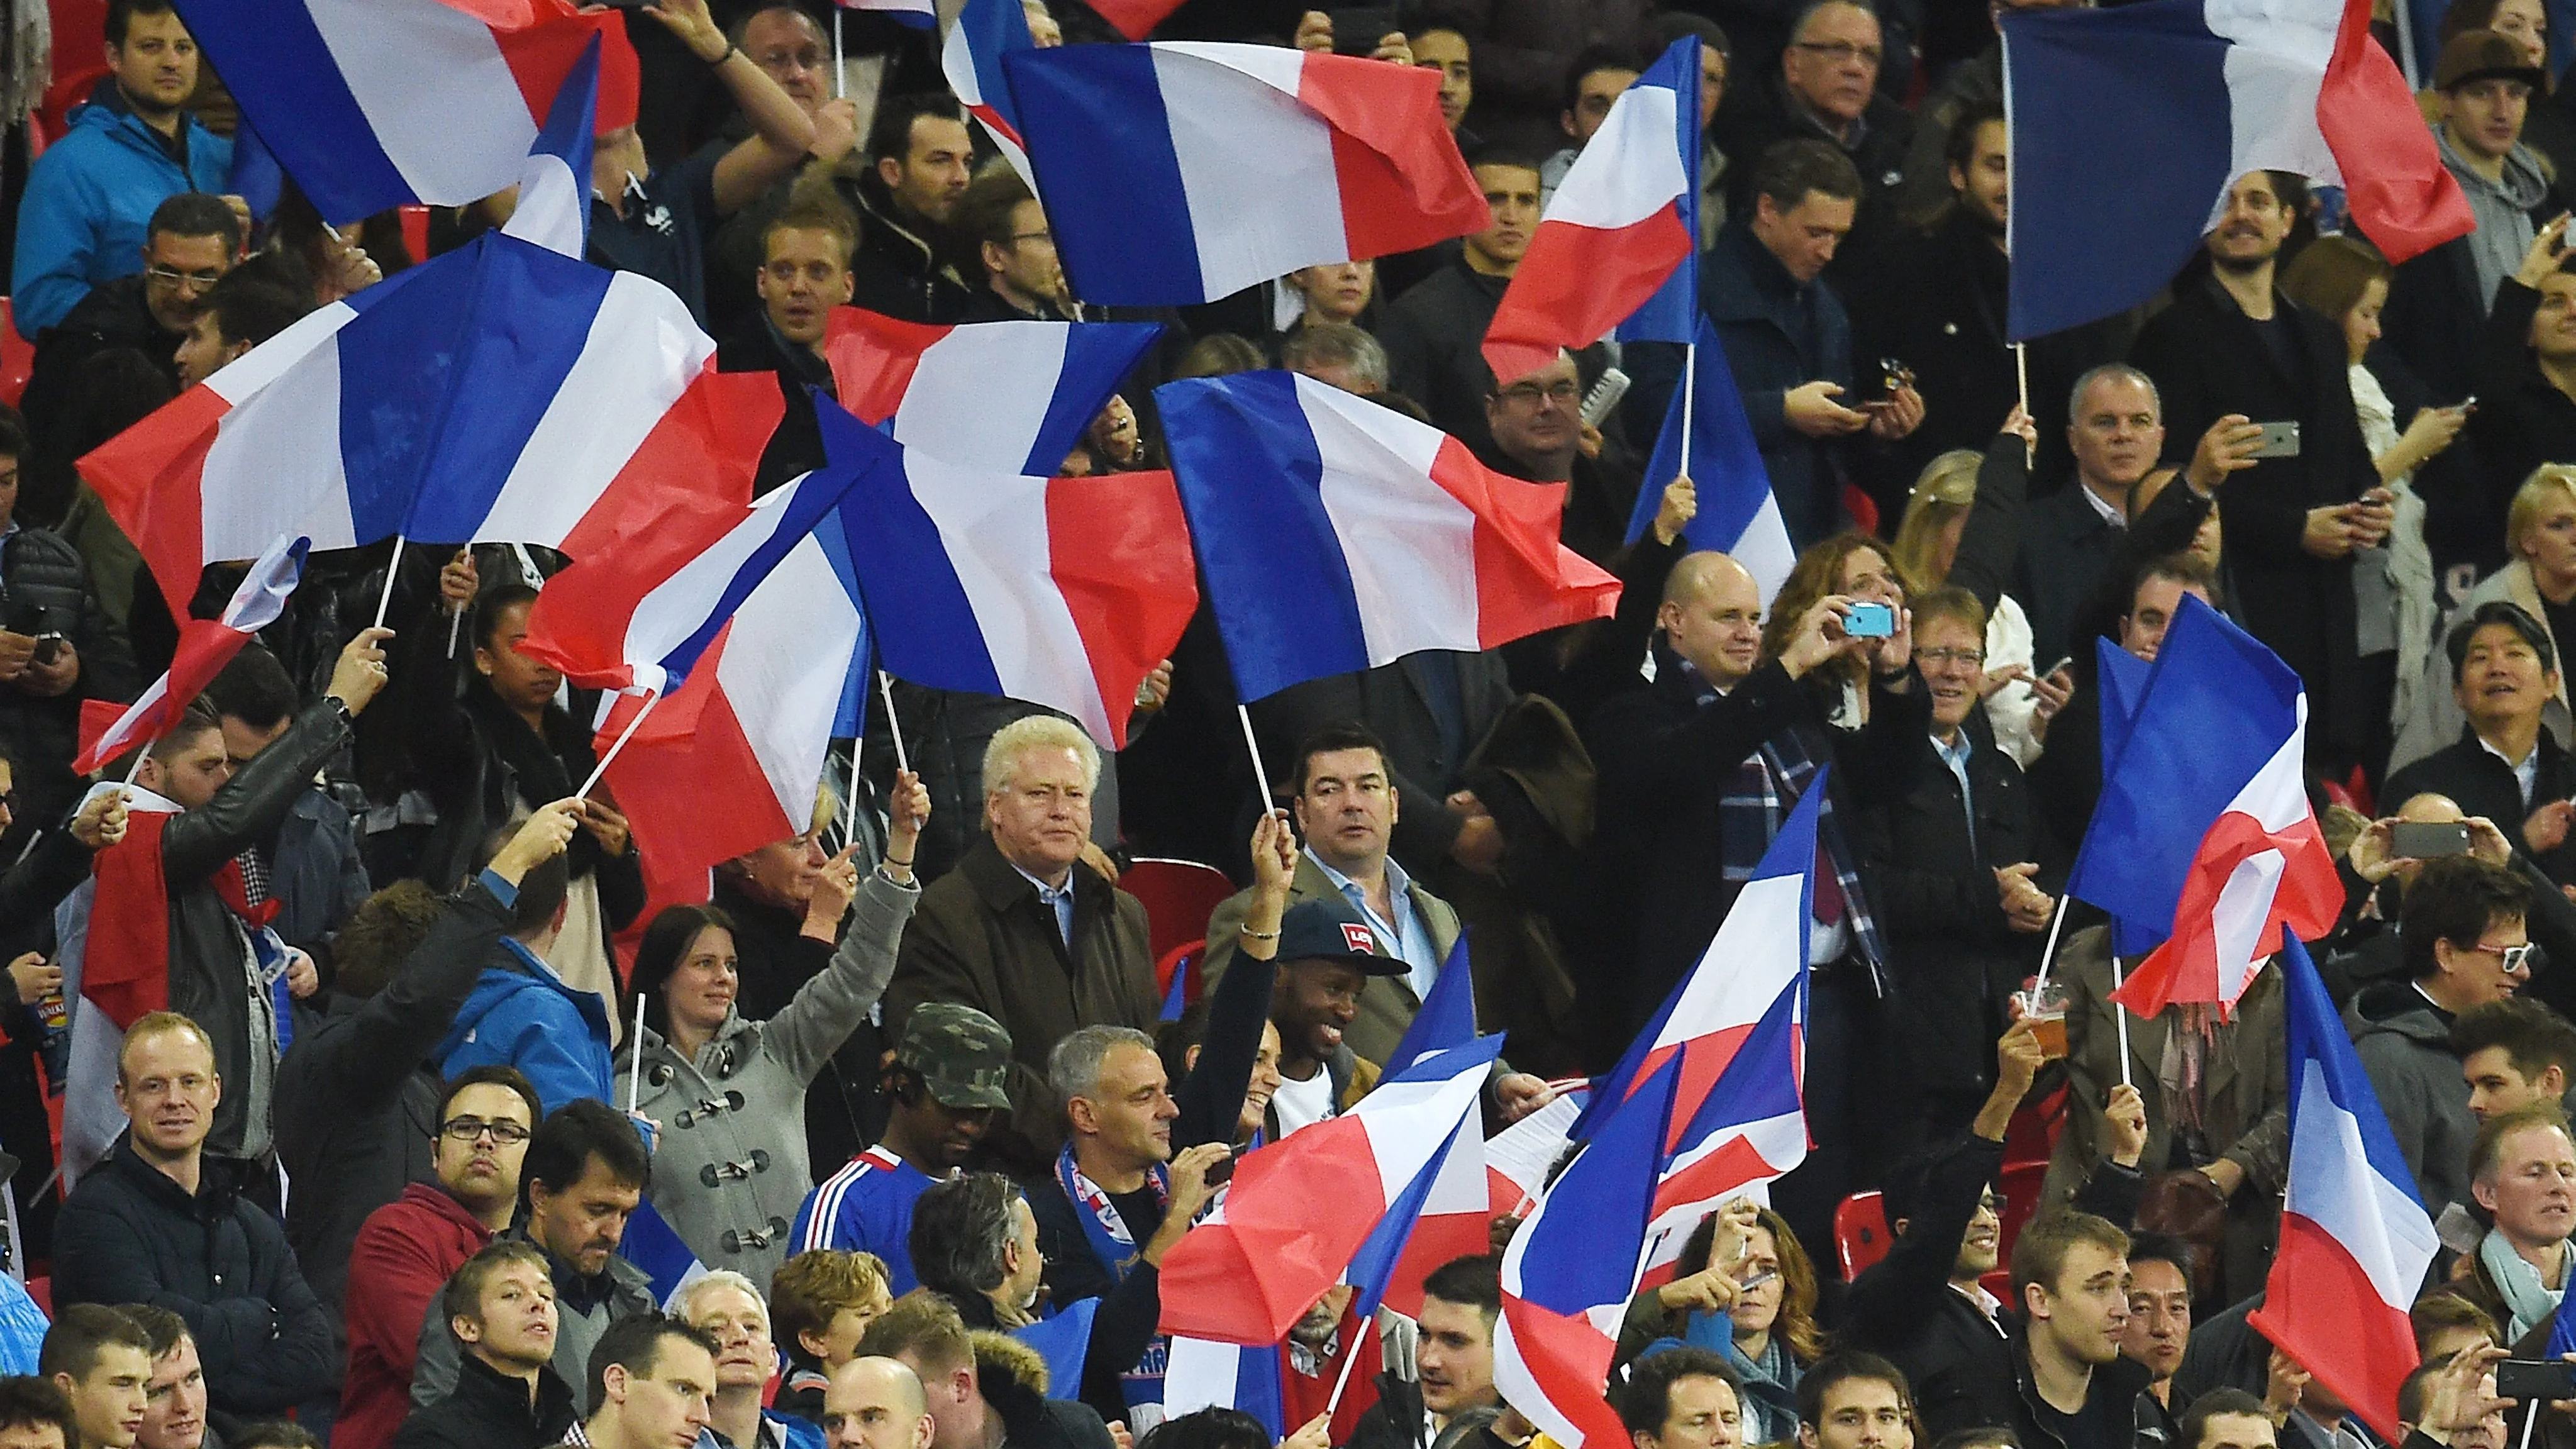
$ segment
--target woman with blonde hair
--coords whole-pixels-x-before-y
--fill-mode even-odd
[[[2459,606],[2452,618],[2465,618],[2483,604],[2500,600],[2515,603],[2541,624],[2560,660],[2555,693],[2544,709],[2542,721],[2562,747],[2576,747],[2576,715],[2571,715],[2564,652],[2576,627],[2576,465],[2552,463],[2536,468],[2515,493],[2508,510],[2506,541],[2510,562],[2482,582]],[[2401,722],[2389,765],[2390,772],[2458,741],[2466,719],[2454,696],[2447,653],[2434,649],[2413,692],[2414,710]]]

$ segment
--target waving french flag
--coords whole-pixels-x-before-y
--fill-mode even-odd
[[[2441,1245],[2376,1094],[2337,1011],[2303,946],[2293,938],[2279,956],[2287,1008],[2290,1157],[2278,1252],[2268,1274],[2264,1303],[2248,1323],[2291,1356],[2386,1440],[2401,1438],[2397,1391],[2419,1362],[2408,1312]]]
[[[635,56],[617,10],[582,13],[566,0],[509,0],[496,4],[452,4],[439,0],[181,0],[180,13],[265,145],[329,222],[342,225],[409,202],[463,206],[518,183],[524,159],[594,36],[603,47],[597,126],[605,131],[634,124],[638,88]]]
[[[1395,1211],[1391,1209],[1354,1257],[1347,1276],[1357,1290],[1352,1311],[1363,1320],[1382,1304],[1411,1318],[1420,1315],[1423,1279],[1448,1261],[1489,1251],[1488,1180],[1481,1112],[1460,1123],[1431,1170]],[[1385,1068],[1390,1074],[1475,1041],[1474,990],[1466,936],[1462,934]]]
[[[625,519],[693,494],[748,500],[750,470],[784,406],[772,379],[711,371],[712,345],[669,289],[637,274],[609,272],[510,236],[493,233],[314,312],[83,459],[82,469],[177,608],[193,596],[203,564],[255,555],[279,534],[305,534],[316,548],[348,548],[397,534],[439,542],[512,541],[587,553]]]
[[[570,257],[581,258],[586,251],[591,207],[591,187],[600,69],[601,40],[595,35],[557,92],[545,123],[523,162],[513,213],[502,229],[507,234]]]
[[[1017,113],[1000,57],[1013,51],[1036,49],[1021,0],[966,0],[951,26],[941,50],[942,71],[952,91],[1014,169],[1025,179],[1033,177]]]
[[[2445,167],[2398,68],[2370,34],[2372,0],[2293,0],[2259,5],[2220,0],[2151,0],[2110,9],[2007,11],[2001,26],[2012,172],[2008,223],[2011,254],[2045,262],[2012,269],[2007,329],[2021,340],[2124,311],[2165,287],[2219,217],[2232,181],[2253,169],[2286,170],[2346,189],[2354,221],[2392,262],[2401,262],[2475,227],[2467,199]]]
[[[1222,1222],[1205,1223],[1182,1239],[1162,1263],[1161,1330],[1167,1334],[1256,1347],[1280,1344],[1302,1314],[1341,1278],[1375,1227],[1428,1175],[1461,1122],[1471,1122],[1503,1037],[1495,1034],[1425,1059],[1383,1079],[1350,1112],[1310,1126],[1245,1156],[1228,1188]]]
[[[1080,297],[1101,305],[1185,305],[1209,302],[1304,267],[1410,251],[1484,228],[1491,214],[1437,108],[1438,78],[1427,70],[1272,46],[1173,42],[1142,46],[1084,45],[1006,52],[1001,60],[1063,264]]]
[[[1796,555],[1721,344],[1708,318],[1698,316],[1692,387],[1675,387],[1641,482],[1626,539],[1632,544],[1645,536],[1659,510],[1663,489],[1682,474],[1684,428],[1689,428],[1688,459],[1697,494],[1697,511],[1682,533],[1693,549],[1728,552],[1754,576],[1760,599],[1766,608],[1795,565]]]
[[[1600,1130],[1542,1196],[1505,1251],[1501,1268],[1502,1310],[1494,1330],[1493,1375],[1501,1397],[1566,1449],[1611,1449],[1628,1438],[1604,1396],[1619,1326],[1635,1287],[1681,1066],[1669,1060],[1608,1115]]]
[[[2187,596],[2158,653],[2115,760],[2106,760],[2104,787],[2069,881],[2068,891],[2107,910],[2127,929],[2170,932],[2113,996],[2140,1016],[2153,1016],[2175,1001],[2234,1003],[2265,956],[2279,949],[2284,928],[2305,939],[2322,938],[2337,920],[2345,894],[2307,798],[2302,770],[2307,703],[2299,678],[2266,647],[2196,598]]]
[[[521,652],[554,665],[580,687],[676,691],[743,602],[822,525],[843,526],[839,511],[855,480],[869,468],[900,465],[898,448],[837,409],[819,409],[828,462],[744,508],[721,501],[693,501],[631,520],[597,550],[550,578],[531,612]],[[847,553],[845,540],[825,546]]]
[[[279,539],[255,561],[217,620],[190,620],[183,625],[170,667],[129,706],[102,700],[84,700],[81,707],[82,747],[71,768],[76,775],[88,775],[125,752],[159,738],[245,644],[281,615],[286,599],[295,590],[309,545],[305,538]]]
[[[849,306],[832,311],[821,351],[831,369],[840,404],[872,427],[890,422],[895,441],[955,464],[1032,476],[1052,476],[1083,437],[1083,432],[1162,332],[1159,323],[1076,323],[1023,320],[944,326],[910,323]]]
[[[855,522],[846,532],[884,669],[899,678],[935,688],[1012,697],[1062,710],[1109,748],[1123,748],[1137,688],[1177,643],[1199,599],[1186,530],[1169,473],[1145,472],[1054,479],[955,464],[880,438],[891,458],[861,473],[848,496]]]
[[[1559,543],[1565,485],[1528,483],[1486,469],[1457,440],[1367,399],[1303,376],[1278,371],[1172,382],[1157,390],[1173,465],[1241,699],[1253,701],[1305,680],[1366,669],[1421,650],[1481,651],[1548,628],[1609,615],[1616,607],[1618,582]]]
[[[1698,174],[1701,145],[1699,38],[1687,35],[1668,48],[1619,98],[1553,194],[1490,324],[1481,350],[1497,378],[1508,382],[1553,363],[1559,349],[1582,349],[1617,328],[1623,340],[1692,341],[1697,305]]]

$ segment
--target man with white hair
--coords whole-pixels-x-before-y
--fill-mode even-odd
[[[1100,1023],[1150,1029],[1159,1014],[1144,907],[1080,861],[1092,827],[1092,796],[1102,770],[1099,750],[1078,726],[1058,717],[1032,714],[995,732],[985,752],[982,775],[984,838],[973,843],[953,871],[928,886],[905,933],[885,1002],[887,1030],[898,1035],[914,1006],[941,1000],[975,1007],[1000,1023],[1013,1043],[1008,1089],[1013,1106],[1009,1121],[995,1124],[986,1142],[1016,1169],[1034,1176],[1063,1137],[1062,1108],[1044,1082],[1047,1050],[1079,1027]]]
[[[766,1301],[750,1278],[731,1270],[714,1270],[685,1287],[673,1305],[680,1320],[705,1333],[718,1345],[712,1429],[736,1449],[789,1449],[801,1439],[810,1444],[811,1427],[762,1408],[763,1391],[777,1370],[779,1360]]]

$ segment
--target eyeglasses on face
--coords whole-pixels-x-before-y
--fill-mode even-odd
[[[448,1138],[461,1143],[469,1143],[488,1133],[498,1145],[515,1145],[527,1141],[532,1134],[528,1127],[512,1121],[489,1121],[472,1117],[456,1117],[441,1124],[441,1133]]]

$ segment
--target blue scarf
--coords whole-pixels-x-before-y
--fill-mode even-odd
[[[1115,1282],[1123,1282],[1140,1259],[1132,1234],[1107,1193],[1080,1171],[1070,1142],[1059,1151],[1055,1166],[1058,1185],[1071,1203],[1093,1256]],[[1122,1393],[1131,1408],[1141,1404],[1161,1404],[1169,1340],[1158,1333],[1134,1367],[1121,1373]],[[1146,1173],[1159,1205],[1169,1208],[1168,1168],[1158,1163]]]

